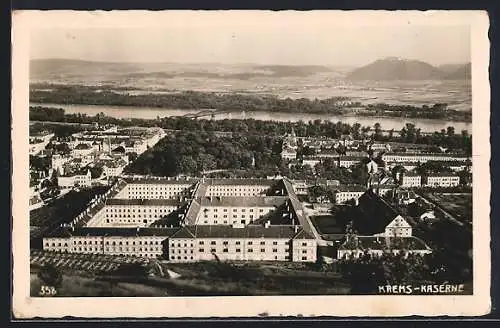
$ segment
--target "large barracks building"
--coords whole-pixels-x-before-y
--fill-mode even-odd
[[[62,225],[43,240],[43,250],[76,253],[124,255],[153,258],[160,256],[173,262],[190,262],[204,260],[282,261],[315,262],[317,257],[317,242],[319,236],[298,200],[291,183],[288,179],[206,179],[150,178],[123,178],[106,193],[94,199],[86,210],[68,223]]]

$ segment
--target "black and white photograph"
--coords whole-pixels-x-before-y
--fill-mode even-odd
[[[14,299],[18,316],[193,316],[357,315],[362,316],[408,315],[485,314],[490,311],[489,148],[488,15],[480,12],[267,11],[75,12],[26,12],[13,17],[13,225]]]

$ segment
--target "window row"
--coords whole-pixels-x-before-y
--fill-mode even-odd
[[[122,208],[110,207],[106,207],[105,210],[107,212],[115,212],[119,213],[123,212],[130,213],[130,212],[134,213],[136,212],[136,208],[126,208],[128,209]],[[147,213],[145,212],[154,213],[164,213],[162,212],[168,213],[172,211],[172,209],[164,209],[162,208],[158,209],[154,209],[154,210],[150,208],[149,209],[145,208],[137,208],[138,213],[142,212]]]
[[[92,241],[88,241],[88,242],[84,240],[83,243],[80,239],[80,241],[74,241],[74,245],[78,244],[79,245],[90,245],[94,244],[96,245],[101,244],[102,246],[103,242],[103,240],[99,241],[95,240],[93,244]],[[131,241],[130,244],[129,244],[129,240],[124,242],[120,241],[119,242],[113,241],[110,243],[110,241],[106,241],[106,245],[132,245],[136,245],[136,241]],[[145,241],[137,241],[138,246],[139,245],[160,245],[161,243],[162,242],[156,241]]]
[[[108,251],[114,252],[119,251],[123,251],[127,252],[132,251],[132,252],[139,251],[152,251],[161,252],[163,248],[159,247],[156,247],[144,248],[139,248],[137,249],[133,247],[132,248],[124,247],[105,247],[105,251],[110,252]],[[79,248],[74,247],[73,250],[76,251],[102,251],[104,247],[77,247]]]
[[[229,241],[227,239],[226,241],[222,241],[222,245],[228,245],[229,243]],[[217,241],[213,240],[214,241],[210,241],[210,245],[217,245]],[[205,241],[201,240],[197,243],[200,245],[204,245],[205,243]],[[260,241],[259,244],[262,245],[266,245],[266,241]],[[247,244],[249,245],[253,245],[254,242],[252,241],[248,241]],[[274,241],[273,240],[272,245],[278,245],[278,241]],[[235,241],[236,246],[241,244],[241,241]],[[286,245],[289,245],[289,241],[286,241],[282,244]],[[171,243],[171,247],[175,246],[175,244],[173,243]],[[307,246],[307,243],[304,243],[303,246]],[[182,246],[180,245],[182,244],[178,243],[178,247]],[[187,245],[188,244],[184,244],[186,248]],[[191,248],[193,245],[194,244],[191,244]],[[270,242],[269,245],[271,244]]]

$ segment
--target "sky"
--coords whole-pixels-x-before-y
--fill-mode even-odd
[[[126,26],[118,28],[112,26],[91,28],[71,27],[36,28],[31,30],[30,47],[30,59],[53,58],[78,59],[95,61],[128,62],[216,63],[232,64],[239,63],[305,65],[350,66],[364,65],[384,57],[398,57],[421,60],[434,65],[461,63],[470,62],[470,27],[466,25],[420,25],[412,24],[393,26],[386,24],[343,24],[318,23],[311,20],[298,20],[288,21],[284,19],[268,18],[252,22],[222,21],[180,21],[170,25],[131,28]]]

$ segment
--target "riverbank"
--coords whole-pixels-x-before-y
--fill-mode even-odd
[[[251,119],[261,121],[288,122],[293,122],[326,121],[334,123],[340,122],[351,124],[359,123],[363,126],[373,127],[375,123],[379,123],[385,130],[392,130],[399,131],[408,123],[416,124],[423,132],[432,133],[436,131],[446,130],[448,126],[453,126],[456,132],[466,130],[470,133],[472,132],[472,123],[468,122],[462,122],[439,119],[421,119],[394,117],[344,115],[321,115],[317,114],[301,113],[257,112],[238,111],[240,112],[227,112],[219,113],[214,116],[208,115],[204,118],[217,121],[231,119],[240,120]],[[94,116],[100,114],[119,119],[147,119],[154,120],[159,118],[172,117],[183,117],[187,115],[199,113],[202,110],[193,110],[169,108],[138,107],[130,106],[115,106],[91,105],[41,103],[32,102],[29,106],[36,107],[38,106],[64,109],[65,113],[69,114]]]
[[[204,116],[209,116],[212,111],[227,113],[251,112],[281,113],[287,115],[307,114],[328,116],[335,115],[341,116],[352,115],[371,117],[377,116],[386,117],[421,119],[437,119],[470,122],[472,118],[471,111],[461,111],[453,108],[444,103],[430,102],[422,105],[390,103],[381,100],[377,103],[368,104],[356,101],[352,97],[338,96],[322,99],[316,98],[312,99],[306,98],[293,99],[261,94],[203,92],[190,90],[159,94],[139,94],[115,92],[114,88],[77,85],[50,85],[44,88],[34,87],[30,90],[30,100],[37,103],[70,104],[108,106],[119,106],[141,108],[172,109],[205,112]]]

